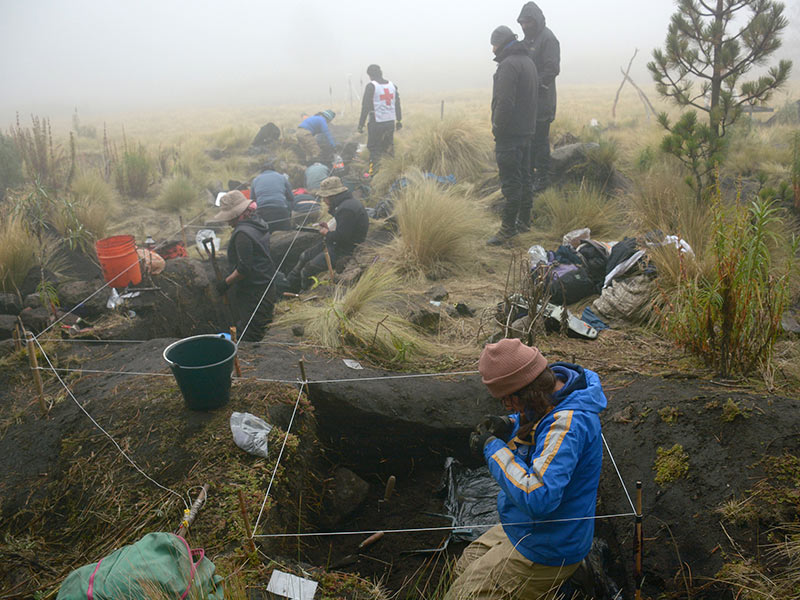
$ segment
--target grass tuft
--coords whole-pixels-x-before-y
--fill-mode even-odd
[[[559,241],[563,235],[573,230],[588,227],[593,239],[607,239],[616,235],[620,231],[621,211],[616,200],[610,199],[597,188],[584,183],[579,186],[570,186],[560,189],[551,187],[534,199],[534,213],[543,216],[548,228],[548,237]]]
[[[167,210],[175,212],[181,212],[192,206],[196,203],[198,196],[193,182],[187,177],[183,175],[177,175],[165,183],[159,199],[160,206]]]
[[[398,228],[398,236],[387,248],[386,257],[402,271],[431,277],[440,277],[448,273],[461,270],[474,263],[473,244],[486,230],[486,218],[471,200],[463,195],[460,190],[452,187],[445,187],[433,180],[425,178],[421,171],[416,170],[408,175],[408,185],[396,193],[395,212]]]
[[[79,175],[72,181],[69,192],[76,217],[87,231],[97,239],[104,237],[110,216],[115,212],[117,205],[117,196],[112,186],[105,181],[99,173],[87,172]]]
[[[19,218],[13,218],[5,217],[0,224],[0,288],[5,292],[16,292],[29,271],[36,264],[34,249],[36,241],[34,237],[27,229]]]
[[[420,126],[410,145],[409,151],[414,165],[424,171],[443,176],[454,175],[458,181],[471,181],[491,168],[491,139],[487,128],[480,123],[463,116],[455,116],[439,121],[433,121],[427,126]]]

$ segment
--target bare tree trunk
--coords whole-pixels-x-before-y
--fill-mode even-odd
[[[638,53],[638,48],[636,48],[634,53],[632,57],[629,62],[627,69],[623,72],[623,79],[616,93],[614,101],[612,108],[612,119],[615,120],[616,118],[616,109],[620,94],[623,88],[625,83],[629,78],[629,73],[633,62],[635,58]]]

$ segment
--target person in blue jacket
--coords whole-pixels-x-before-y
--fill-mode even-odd
[[[328,109],[309,117],[305,117],[298,126],[297,139],[301,148],[306,155],[306,162],[310,162],[312,158],[319,155],[323,162],[331,162],[335,152],[336,144],[328,125],[335,117],[335,111]]]
[[[255,177],[251,185],[250,198],[257,203],[257,215],[269,225],[270,231],[287,230],[291,229],[291,214],[293,209],[294,197],[290,183],[286,176],[276,171],[273,161],[267,161],[264,165],[262,173]]]
[[[501,400],[510,416],[488,416],[470,436],[470,447],[484,456],[491,474],[500,486],[497,503],[501,525],[493,527],[465,549],[455,568],[456,579],[445,600],[509,597],[534,600],[554,597],[561,583],[570,577],[590,551],[594,534],[594,520],[603,449],[599,416],[607,404],[598,375],[577,365],[559,362],[549,365],[537,348],[525,346],[518,339],[505,339],[484,348],[479,360],[479,370],[490,393]]]

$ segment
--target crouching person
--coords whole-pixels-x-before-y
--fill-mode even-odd
[[[270,253],[270,236],[269,227],[256,213],[257,207],[256,203],[248,199],[240,191],[232,191],[222,197],[220,203],[221,211],[212,219],[216,221],[227,221],[234,230],[229,241],[227,253],[228,261],[232,271],[215,285],[219,294],[224,295],[230,289],[231,303],[238,333],[242,341],[259,341],[263,338],[267,325],[272,321],[274,306],[277,296],[275,284],[270,285],[275,275],[275,269]],[[268,285],[270,289],[265,294]]]
[[[553,599],[563,581],[570,577],[590,551],[594,534],[595,507],[603,452],[599,414],[607,404],[597,373],[566,362],[549,365],[538,349],[523,345],[519,340],[505,339],[484,348],[479,361],[479,370],[490,393],[502,401],[509,415],[487,417],[470,436],[470,448],[485,457],[490,471],[500,486],[497,503],[501,524],[489,530],[465,549],[455,568],[456,579],[445,600],[504,598],[517,598],[522,600]]]
[[[327,269],[326,247],[333,265],[340,264],[353,253],[357,245],[366,239],[369,223],[369,218],[362,203],[356,199],[338,177],[333,176],[323,180],[316,194],[325,202],[331,215],[336,218],[336,229],[330,231],[326,223],[320,224],[320,233],[323,237],[322,241],[303,252],[295,266],[288,276],[288,286],[291,291],[296,292],[307,289],[312,281],[311,277]]]

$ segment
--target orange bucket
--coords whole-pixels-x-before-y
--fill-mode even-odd
[[[98,259],[100,263],[105,281],[114,287],[124,288],[131,284],[136,285],[140,283],[142,278],[136,246],[134,238],[129,235],[121,235],[102,239],[95,243]]]

